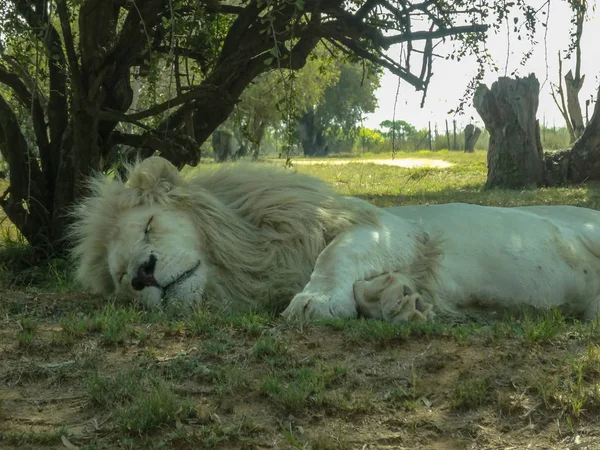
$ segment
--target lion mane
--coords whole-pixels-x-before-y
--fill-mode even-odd
[[[89,192],[72,212],[73,222],[69,234],[72,255],[77,265],[76,277],[84,287],[100,294],[110,294],[117,290],[108,266],[108,245],[118,232],[116,224],[120,215],[130,209],[157,206],[183,211],[191,216],[210,263],[214,268],[204,296],[220,303],[227,302],[233,307],[249,307],[268,304],[279,311],[308,282],[317,257],[336,236],[359,225],[379,225],[378,209],[368,202],[338,194],[326,183],[316,178],[269,165],[242,163],[233,163],[190,178],[183,177],[172,164],[160,157],[151,157],[126,167],[127,182],[118,176],[96,175],[87,183]]]

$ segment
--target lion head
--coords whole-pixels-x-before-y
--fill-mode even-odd
[[[258,164],[230,164],[218,170],[190,179],[183,178],[172,164],[160,157],[152,157],[129,167],[128,182],[102,175],[91,179],[89,195],[76,207],[70,237],[73,243],[72,253],[77,263],[77,277],[85,287],[99,293],[133,297],[149,307],[187,305],[208,299],[237,309],[266,303],[281,307],[308,282],[315,260],[328,243],[338,234],[360,223],[378,223],[377,209],[368,203],[340,196],[324,183],[312,177]]]

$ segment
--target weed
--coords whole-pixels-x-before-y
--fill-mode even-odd
[[[529,345],[542,344],[551,341],[565,329],[565,318],[558,310],[554,309],[547,313],[540,319],[535,319],[529,316],[525,316],[521,322],[523,329],[525,340]]]
[[[101,342],[105,345],[109,346],[124,343],[126,339],[136,336],[136,332],[132,325],[137,322],[141,321],[142,317],[140,311],[130,308],[117,307],[114,303],[109,303],[100,310],[91,315],[77,314],[71,314],[62,319],[60,323],[62,331],[60,339],[64,344],[71,344],[91,333],[101,332]]]
[[[259,313],[250,312],[250,313],[230,315],[224,319],[232,326],[242,331],[252,337],[258,337],[268,328],[270,323],[274,319],[273,315],[263,312],[264,313]]]
[[[250,385],[249,375],[244,368],[232,365],[222,365],[214,368],[210,376],[215,385],[215,394],[220,398],[226,395],[234,395],[248,389]]]
[[[34,319],[21,315],[18,322],[19,326],[19,332],[17,338],[20,347],[28,347],[32,343],[37,331],[39,325]]]
[[[324,402],[326,395],[326,388],[346,375],[346,369],[340,366],[326,367],[322,365],[316,368],[303,367],[298,369],[292,369],[266,377],[262,382],[259,390],[273,400],[275,404],[293,412],[300,412],[310,404],[319,405]]]
[[[476,378],[459,381],[450,394],[450,404],[452,408],[457,410],[472,409],[482,406],[488,399],[491,388],[487,379],[483,378]]]
[[[192,314],[185,319],[185,329],[195,336],[209,336],[213,335],[219,331],[221,322],[221,318],[214,312],[208,309],[199,308],[195,308]]]
[[[0,442],[5,444],[18,446],[23,448],[25,444],[47,446],[61,445],[61,436],[68,437],[68,432],[63,426],[55,430],[46,432],[26,431],[20,431],[0,430]]]
[[[572,358],[566,362],[558,373],[540,379],[535,385],[536,390],[543,400],[547,408],[557,407],[575,419],[579,418],[583,413],[594,414],[600,411],[600,387],[597,382],[600,377],[600,347],[591,344],[584,355]]]
[[[103,408],[110,408],[133,400],[137,394],[142,390],[142,385],[145,380],[141,369],[133,369],[118,374],[114,377],[104,377],[96,372],[90,375],[87,381],[87,395],[92,405]]]
[[[211,357],[218,360],[222,359],[225,355],[233,349],[234,345],[230,335],[222,331],[217,332],[215,331],[212,339],[208,339],[203,341],[202,346],[203,353],[207,356]]]
[[[264,359],[281,358],[287,356],[288,352],[287,348],[281,340],[273,336],[269,335],[265,335],[258,339],[253,348],[252,351],[253,356],[260,359]]]
[[[352,446],[345,436],[340,433],[330,434],[332,433],[326,434],[321,433],[316,436],[310,440],[310,448],[313,450],[346,450],[352,448]]]
[[[116,416],[117,425],[122,429],[134,434],[146,433],[161,425],[174,425],[177,420],[190,418],[194,416],[194,408],[187,402],[182,400],[173,393],[163,381],[157,380],[146,390],[137,392],[130,402],[125,402],[117,409]]]

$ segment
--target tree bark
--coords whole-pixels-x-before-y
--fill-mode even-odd
[[[545,185],[544,157],[541,145],[538,122],[536,116],[539,99],[539,82],[533,73],[526,78],[511,79],[503,76],[493,83],[491,90],[483,84],[477,88],[474,98],[474,106],[482,118],[490,135],[488,154],[488,176],[485,188],[519,188]]]

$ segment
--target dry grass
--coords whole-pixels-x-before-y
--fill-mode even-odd
[[[184,318],[143,311],[134,305],[107,303],[107,300],[72,291],[65,267],[44,276],[42,286],[15,289],[15,283],[0,289],[0,448],[66,448],[67,443],[86,450],[123,448],[324,449],[600,448],[598,413],[600,409],[600,323],[579,323],[552,312],[544,315],[507,317],[495,321],[395,326],[374,320],[333,321],[299,329],[267,314],[224,315],[202,310]],[[454,163],[448,169],[407,169],[370,164],[322,165],[298,165],[298,170],[315,174],[335,184],[340,191],[365,198],[381,206],[456,201],[501,205],[564,203],[597,207],[600,191],[596,185],[520,192],[481,192],[486,173],[484,152],[471,155],[447,152],[419,152],[395,157],[437,158]],[[13,279],[5,264],[3,280]]]

